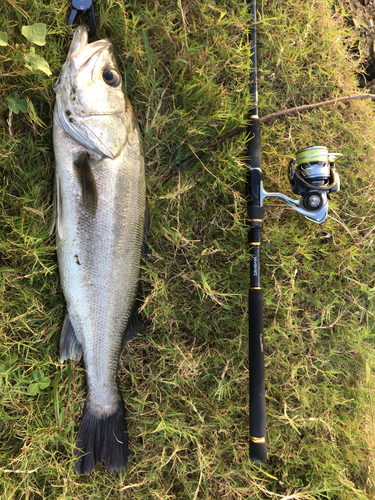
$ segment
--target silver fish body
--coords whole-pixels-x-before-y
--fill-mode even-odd
[[[77,437],[78,461],[75,468],[78,473],[88,473],[105,457],[107,469],[122,470],[127,462],[127,433],[122,400],[116,381],[118,364],[123,336],[132,313],[137,291],[145,221],[145,177],[139,130],[130,104],[122,90],[120,77],[109,40],[103,40],[88,44],[87,28],[81,26],[76,31],[56,88],[53,140],[56,163],[55,192],[55,212],[58,265],[61,283],[67,305],[67,314],[62,331],[60,356],[62,361],[69,358],[78,360],[83,353],[86,371],[88,392],[81,426]]]

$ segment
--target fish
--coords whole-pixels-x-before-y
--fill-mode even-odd
[[[89,474],[104,458],[106,470],[123,471],[128,461],[128,435],[123,398],[117,385],[117,370],[123,343],[143,329],[143,322],[139,312],[139,282],[141,257],[145,250],[146,218],[146,182],[140,130],[129,100],[123,89],[122,80],[111,42],[107,39],[88,43],[88,28],[82,24],[74,33],[67,57],[55,86],[56,99],[53,123],[53,144],[56,163],[53,218],[50,233],[56,232],[57,257],[60,280],[67,307],[60,340],[60,359],[62,363],[68,359],[79,361],[83,356],[87,383],[87,396],[77,437],[75,453],[76,458],[75,469],[77,474]]]

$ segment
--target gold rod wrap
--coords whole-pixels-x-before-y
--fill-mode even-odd
[[[252,286],[249,288],[254,289],[261,289],[261,287],[256,286]]]
[[[249,242],[249,245],[255,246],[259,246],[262,244],[259,242]]]
[[[266,442],[266,438],[264,437],[259,438],[251,436],[250,437],[251,441],[255,443],[264,443]]]
[[[263,222],[263,219],[247,219],[247,221],[254,221]]]

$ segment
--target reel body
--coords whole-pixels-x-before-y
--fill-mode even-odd
[[[321,224],[326,220],[328,212],[329,193],[338,193],[340,186],[340,179],[334,167],[334,163],[337,157],[342,156],[340,153],[329,153],[328,148],[321,146],[315,146],[302,149],[297,153],[296,158],[290,162],[288,176],[293,193],[302,197],[296,200],[281,193],[268,193],[263,188],[262,181],[260,184],[260,194],[261,204],[263,204],[263,199],[267,197],[277,197],[283,199],[286,204],[312,221]]]

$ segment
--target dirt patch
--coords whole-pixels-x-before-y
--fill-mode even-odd
[[[338,4],[342,6],[345,10],[349,24],[357,30],[362,40],[361,46],[364,57],[365,55],[367,69],[360,81],[360,86],[370,90],[372,94],[375,90],[375,0],[338,0]]]

